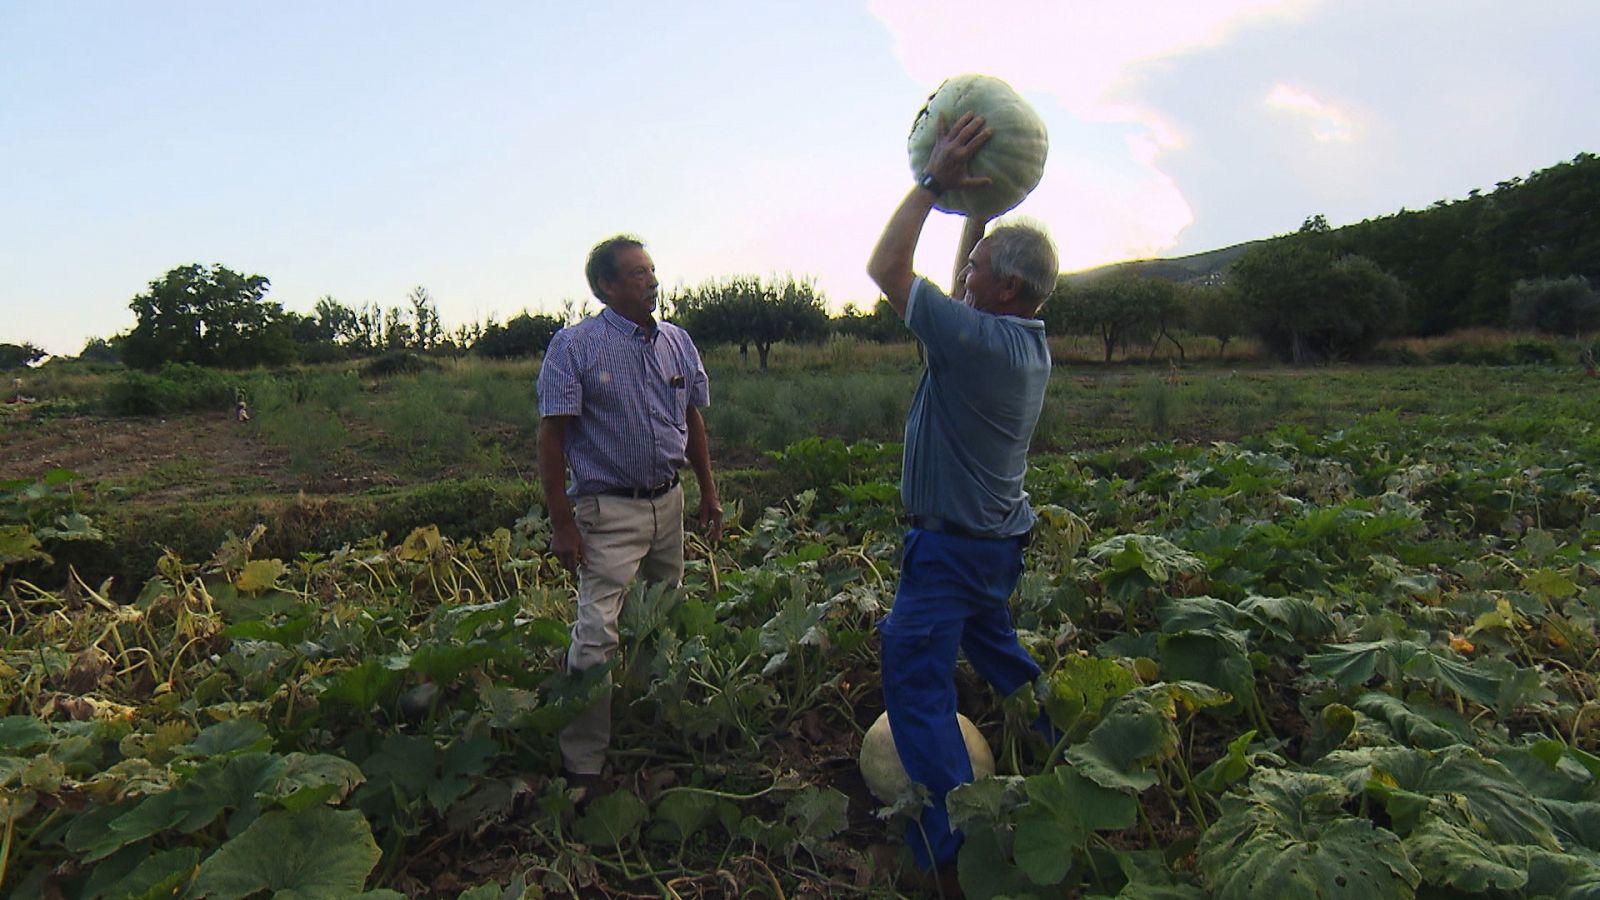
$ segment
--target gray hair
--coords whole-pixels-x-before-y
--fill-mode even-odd
[[[1057,252],[1054,244],[1041,225],[1027,220],[1014,220],[995,226],[986,237],[990,250],[990,265],[996,279],[1017,276],[1023,283],[1023,298],[1036,306],[1043,303],[1055,288],[1059,274]]]
[[[603,302],[607,301],[600,287],[602,281],[615,281],[620,275],[616,256],[622,250],[632,248],[643,249],[644,245],[640,239],[632,235],[622,234],[604,240],[593,247],[587,259],[585,271],[590,288],[595,297]]]

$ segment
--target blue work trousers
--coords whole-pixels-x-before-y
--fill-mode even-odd
[[[926,786],[932,800],[920,818],[922,830],[910,826],[905,837],[920,867],[931,869],[953,860],[961,844],[961,833],[951,831],[944,801],[947,791],[974,778],[958,722],[954,674],[959,647],[973,667],[1004,697],[1038,677],[1042,670],[1018,642],[1007,605],[1022,572],[1023,539],[986,539],[961,537],[913,528],[906,535],[899,585],[892,611],[879,625],[884,702],[898,753],[910,781]]]

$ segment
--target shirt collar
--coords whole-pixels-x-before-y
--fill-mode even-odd
[[[653,328],[648,329],[622,316],[609,307],[604,307],[600,316],[612,327],[616,328],[628,335],[649,338],[653,339],[659,332],[659,323]]]

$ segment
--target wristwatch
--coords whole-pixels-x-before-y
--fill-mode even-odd
[[[917,182],[919,186],[929,191],[936,197],[941,196],[945,189],[934,177],[931,172],[924,172]]]

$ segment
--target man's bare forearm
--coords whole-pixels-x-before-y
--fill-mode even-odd
[[[894,213],[883,231],[868,263],[868,274],[878,285],[897,314],[904,318],[911,288],[915,276],[913,266],[914,254],[927,218],[933,207],[934,193],[918,185],[909,192]]]
[[[566,493],[566,464],[563,445],[566,420],[560,417],[546,417],[541,420],[538,436],[538,460],[541,485],[552,522],[558,524],[569,524],[574,520],[571,502]]]
[[[709,443],[703,416],[698,408],[690,407],[687,414],[688,437],[686,451],[690,465],[695,474],[702,497],[708,497],[720,504],[719,494],[714,478],[709,450]]]

